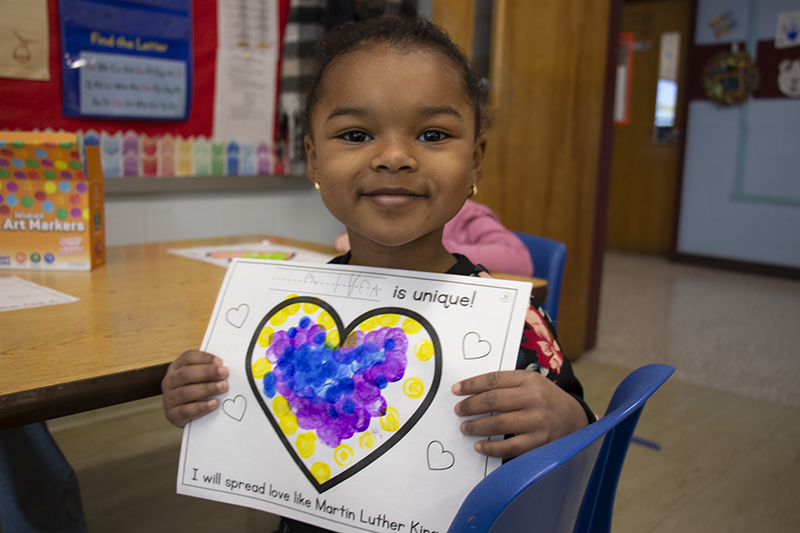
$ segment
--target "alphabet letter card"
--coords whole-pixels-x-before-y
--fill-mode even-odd
[[[476,483],[501,464],[478,454],[473,447],[476,438],[461,435],[451,387],[457,381],[488,372],[515,368],[531,287],[530,283],[484,278],[349,266],[234,258],[226,274],[201,349],[221,357],[230,372],[228,392],[219,397],[221,408],[188,424],[184,432],[177,483],[177,493],[259,509],[340,532],[445,532],[464,498]]]

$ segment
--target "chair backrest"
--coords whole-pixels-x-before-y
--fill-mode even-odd
[[[557,322],[561,282],[567,250],[564,243],[551,239],[521,232],[514,232],[516,236],[520,238],[527,248],[531,257],[534,267],[534,276],[548,280],[548,296],[543,305],[553,322]]]
[[[477,484],[464,501],[449,528],[448,533],[489,533],[535,531],[555,533],[609,532],[615,491],[626,452],[642,409],[647,400],[674,372],[674,367],[663,365],[647,365],[634,371],[617,387],[604,417],[578,431],[516,458],[500,467]]]

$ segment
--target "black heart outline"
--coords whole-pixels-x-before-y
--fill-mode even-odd
[[[321,494],[353,476],[379,458],[390,449],[410,431],[425,413],[435,397],[441,381],[442,365],[441,344],[435,331],[429,322],[415,311],[397,307],[386,307],[374,309],[361,314],[345,328],[338,314],[333,307],[321,299],[314,297],[300,296],[285,300],[268,312],[256,328],[245,359],[245,370],[253,393],[277,434],[297,465],[315,489]],[[434,348],[434,374],[431,386],[421,404],[407,422],[400,427],[393,435],[376,450],[356,464],[325,482],[320,484],[307,468],[283,432],[263,399],[252,374],[252,355],[261,331],[270,318],[288,306],[302,303],[312,303],[322,308],[330,314],[340,334],[339,338],[340,344],[352,331],[355,327],[370,317],[382,314],[400,314],[418,321],[425,329],[429,335]]]

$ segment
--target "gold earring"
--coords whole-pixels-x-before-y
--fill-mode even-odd
[[[474,182],[471,186],[468,196],[468,199],[470,199],[474,197],[477,193],[477,186]]]
[[[316,190],[319,191],[320,191],[320,185],[319,181],[316,181],[314,184]]]

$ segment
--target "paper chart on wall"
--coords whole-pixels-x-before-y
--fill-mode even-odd
[[[475,439],[461,435],[454,407],[459,398],[451,393],[452,384],[467,377],[515,367],[531,285],[523,282],[337,265],[234,259],[226,274],[201,349],[221,356],[230,372],[228,391],[220,397],[220,409],[188,424],[184,432],[177,483],[177,493],[264,510],[339,532],[444,532],[471,488],[501,463],[473,451]]]

